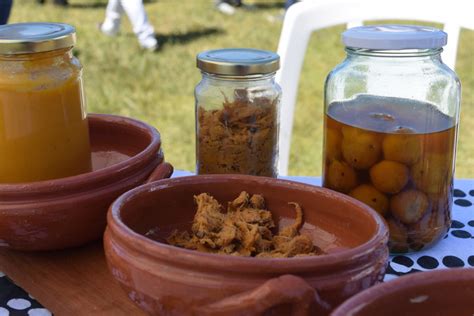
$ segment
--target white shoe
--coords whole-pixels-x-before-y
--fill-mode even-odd
[[[217,3],[216,7],[220,12],[229,15],[233,15],[235,12],[236,11],[234,7],[228,3],[222,2],[218,4]]]
[[[106,20],[101,24],[99,26],[100,31],[104,34],[108,36],[114,36],[118,34],[120,27],[120,23],[110,21]]]
[[[141,47],[147,50],[152,51],[156,51],[158,48],[158,42],[154,35],[149,35],[151,36],[148,36],[142,40],[140,40],[140,43]]]

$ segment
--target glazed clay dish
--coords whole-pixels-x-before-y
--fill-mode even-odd
[[[374,315],[395,316],[432,316],[436,315],[451,316],[474,316],[474,269],[470,268],[459,269],[459,268],[417,273],[402,277],[370,288],[353,297],[337,308],[331,316],[370,316]]]
[[[85,174],[59,179],[20,184],[0,184],[0,247],[22,250],[50,250],[78,246],[101,237],[106,226],[106,212],[111,203],[121,194],[145,182],[153,172],[153,179],[161,177],[169,177],[172,171],[171,166],[163,162],[163,155],[160,149],[160,136],[157,130],[146,124],[132,119],[109,115],[89,115],[89,125],[92,153],[93,171]]]
[[[269,178],[239,175],[203,175],[162,180],[141,186],[124,194],[113,203],[108,214],[108,225],[104,240],[107,261],[112,274],[125,290],[130,298],[144,310],[153,315],[257,315],[264,313],[271,315],[310,315],[314,312],[324,316],[349,297],[382,280],[388,257],[388,232],[383,220],[370,208],[354,199],[328,189],[289,181]],[[327,254],[322,255],[287,258],[257,258],[205,253],[176,247],[166,244],[166,238],[175,230],[189,230],[196,210],[193,196],[205,192],[211,195],[224,206],[242,191],[263,196],[277,226],[283,227],[294,221],[295,209],[287,202],[296,202],[304,209],[305,223],[300,232],[309,235],[316,246]],[[147,238],[153,232],[154,239]]]

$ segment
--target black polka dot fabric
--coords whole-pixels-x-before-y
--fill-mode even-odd
[[[452,268],[459,267],[464,267],[465,264],[464,263],[461,259],[455,256],[445,256],[442,261],[445,266],[448,267]]]
[[[466,199],[457,199],[454,201],[454,205],[455,204],[462,207],[467,207],[472,206],[472,202]]]
[[[406,274],[447,268],[468,267],[474,267],[474,180],[455,180],[453,215],[450,232],[436,245],[429,249],[409,254],[391,256],[388,264],[384,281],[388,281]],[[25,292],[12,283],[4,274],[0,272],[0,316],[50,316],[51,313]],[[321,185],[320,179],[307,177],[290,177],[291,180],[317,185]],[[177,170],[173,176],[185,176],[191,174]]]
[[[454,197],[466,197],[466,193],[463,191],[459,189],[454,189],[453,194]]]
[[[474,180],[457,180],[455,183],[455,188],[453,193],[454,199],[451,228],[447,235],[437,244],[430,249],[404,255],[404,256],[397,255],[391,256],[386,276],[384,280],[387,281],[402,275],[422,271],[428,271],[436,269],[467,267],[474,267]]]
[[[425,269],[431,270],[432,269],[436,269],[439,265],[439,264],[438,260],[434,257],[425,255],[418,258],[417,262],[419,266]]]
[[[469,255],[468,262],[469,265],[474,267],[474,255],[470,256]]]
[[[465,225],[463,223],[456,220],[452,220],[451,228],[460,229],[458,228],[463,228]]]
[[[0,272],[0,316],[21,316],[25,315],[32,316],[50,316],[53,315],[31,296],[22,289],[16,286],[10,279]]]
[[[460,238],[467,239],[472,238],[472,234],[465,230],[452,230],[451,233],[454,236]]]

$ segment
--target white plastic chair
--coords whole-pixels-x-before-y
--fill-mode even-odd
[[[291,6],[285,16],[278,48],[278,52],[281,58],[281,67],[276,76],[276,80],[282,88],[283,92],[282,97],[279,146],[279,175],[287,176],[295,105],[300,74],[308,42],[313,31],[346,23],[349,27],[363,25],[362,21],[379,20],[410,20],[440,23],[444,24],[444,31],[448,33],[448,44],[445,48],[442,57],[445,64],[454,69],[460,28],[474,29],[474,0],[452,0],[448,1],[434,0],[313,0],[307,0]]]

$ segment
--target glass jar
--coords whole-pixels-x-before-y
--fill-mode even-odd
[[[55,23],[22,23],[0,26],[0,183],[11,183],[28,182],[65,177],[91,171],[91,154],[88,127],[82,81],[82,67],[78,59],[73,56],[72,49],[75,42],[75,29],[70,25]]]
[[[343,34],[343,41],[346,46],[347,58],[328,75],[325,87],[325,110],[323,180],[324,186],[347,194],[369,205],[385,218],[390,230],[389,246],[392,252],[418,251],[433,244],[445,235],[451,225],[451,211],[453,200],[453,180],[460,105],[460,83],[455,73],[442,62],[440,54],[447,40],[447,34],[437,29],[417,26],[381,25],[359,27],[348,30]]]
[[[277,176],[279,116],[279,106],[281,95],[281,89],[275,81],[274,76],[279,67],[279,56],[273,52],[251,49],[223,49],[201,52],[197,57],[197,66],[201,69],[202,79],[195,89],[196,109],[196,158],[198,174],[243,174],[273,177]]]

